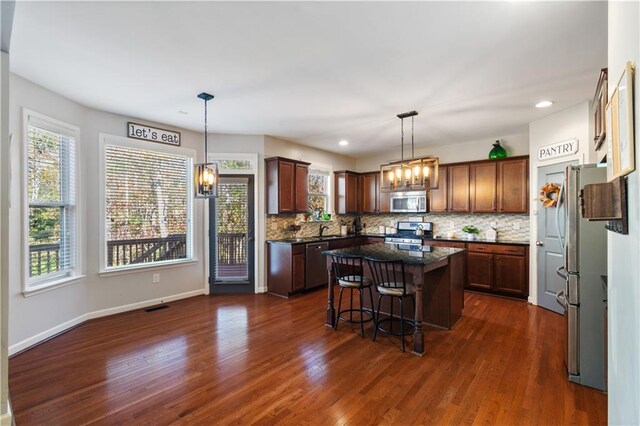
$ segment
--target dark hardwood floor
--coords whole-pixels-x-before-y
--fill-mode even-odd
[[[466,294],[464,317],[451,332],[427,329],[425,357],[400,352],[399,338],[380,336],[377,342],[359,337],[359,328],[340,323],[337,333],[324,326],[326,290],[287,300],[267,295],[202,296],[171,303],[169,308],[152,312],[136,311],[94,320],[10,359],[10,389],[17,425],[46,424],[231,424],[323,424],[501,424],[606,424],[606,394],[568,382],[563,369],[563,317],[522,302],[470,293]]]

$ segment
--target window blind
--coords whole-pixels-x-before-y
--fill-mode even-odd
[[[189,225],[189,217],[190,201],[188,187],[190,175],[191,159],[185,156],[115,145],[105,145],[105,187],[107,267],[114,267],[135,264],[139,264],[187,258],[190,244]]]
[[[76,249],[76,171],[75,137],[70,136],[36,126],[28,125],[27,183],[29,243],[28,269],[31,280],[43,280],[50,277],[69,274],[75,269]]]

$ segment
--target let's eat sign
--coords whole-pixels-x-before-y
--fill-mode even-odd
[[[574,138],[575,139],[571,139],[547,145],[538,148],[538,160],[543,161],[567,156],[575,154],[578,152],[578,139]]]
[[[128,137],[143,140],[167,144],[169,145],[180,146],[181,142],[181,134],[178,132],[153,127],[131,122],[127,122],[128,130]]]

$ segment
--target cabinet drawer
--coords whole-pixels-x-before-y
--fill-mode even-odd
[[[521,246],[503,245],[489,244],[473,243],[469,243],[467,246],[468,251],[473,252],[488,253],[507,254],[519,256],[525,256],[525,247]]]
[[[295,254],[304,254],[305,252],[305,244],[293,244],[292,247],[292,253]]]
[[[466,246],[466,243],[460,242],[446,241],[442,241],[424,240],[422,245],[425,245],[437,247],[444,247],[463,248],[463,250]]]

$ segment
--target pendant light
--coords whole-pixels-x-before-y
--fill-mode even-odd
[[[401,121],[401,157],[400,161],[392,162],[381,166],[381,191],[387,191],[426,190],[438,188],[438,158],[432,157],[415,158],[414,119],[418,114],[417,110],[396,115]],[[405,160],[404,155],[404,119],[411,117],[411,160]]]
[[[204,143],[205,147],[204,152],[204,162],[195,164],[194,167],[194,182],[195,198],[213,198],[217,197],[218,187],[218,168],[217,163],[212,163],[208,162],[208,141],[207,118],[207,102],[215,97],[214,96],[204,92],[202,92],[196,96],[204,101]]]

